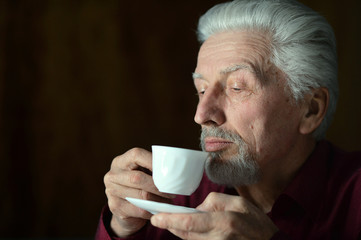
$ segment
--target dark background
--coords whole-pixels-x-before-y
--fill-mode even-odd
[[[209,0],[171,1],[167,0],[145,1],[118,1],[30,0],[26,1],[10,0],[0,0],[0,213],[0,237],[61,237],[93,237],[101,209],[106,202],[102,177],[108,170],[112,159],[132,147],[138,146],[149,149],[152,144],[161,144],[192,148],[198,148],[199,127],[192,121],[197,101],[191,75],[195,67],[198,48],[195,33],[197,20],[210,6],[223,1]],[[361,46],[361,2],[357,0],[334,1],[328,0],[303,0],[302,2],[318,11],[327,18],[335,30],[339,48],[339,61],[340,97],[337,113],[327,138],[346,150],[360,150],[361,118],[361,75],[360,66]]]

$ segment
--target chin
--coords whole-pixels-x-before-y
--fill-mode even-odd
[[[246,159],[234,158],[226,159],[214,156],[213,157],[211,153],[211,157],[206,163],[205,170],[208,177],[211,181],[217,184],[229,186],[237,186],[252,185],[258,182],[260,177],[258,164],[254,161],[249,159],[247,161]]]

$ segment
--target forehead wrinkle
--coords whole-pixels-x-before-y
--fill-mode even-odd
[[[258,81],[261,85],[267,84],[270,77],[270,43],[268,35],[261,32],[255,32],[250,34],[247,31],[243,32],[226,32],[213,35],[202,44],[198,56],[198,63],[197,68],[200,67],[198,73],[193,74],[193,79],[206,80],[207,76],[218,80],[222,80],[223,84],[230,74],[239,70],[244,70],[252,74]],[[201,61],[202,65],[198,65]],[[205,75],[200,74],[201,71]]]

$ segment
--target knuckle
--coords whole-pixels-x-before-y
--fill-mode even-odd
[[[140,184],[142,181],[142,176],[141,172],[136,171],[132,171],[129,176],[129,182],[133,184]]]
[[[114,190],[110,188],[105,188],[105,193],[108,198],[112,198],[110,197],[114,195]]]
[[[127,152],[130,156],[130,157],[135,158],[139,157],[142,153],[144,151],[140,148],[136,147],[131,149]]]
[[[121,161],[123,155],[119,155],[114,158],[113,159],[111,164],[111,168],[115,168],[113,167],[120,161]]]
[[[209,193],[204,202],[204,205],[210,208],[211,207],[213,207],[215,205],[217,197],[217,193],[213,192],[212,192],[210,193]]]
[[[103,181],[106,186],[109,181],[110,183],[110,172],[108,172],[104,175],[103,180]]]
[[[109,188],[105,188],[105,193],[108,198],[110,197],[111,193],[110,194],[110,189]]]
[[[114,157],[112,161],[112,162],[116,162],[120,160],[118,159],[120,159],[122,155],[117,155],[119,156]]]
[[[116,202],[110,199],[108,201],[108,206],[110,211],[114,214],[116,213],[118,208],[119,208],[118,204],[114,203]]]
[[[216,192],[213,192],[209,193],[209,194],[207,198],[208,199],[210,200],[208,201],[215,201],[217,197],[217,193]]]
[[[191,232],[193,229],[193,224],[192,217],[190,216],[185,216],[183,220],[185,230],[189,232]]]
[[[128,217],[124,210],[125,206],[125,204],[122,204],[121,201],[114,200],[110,199],[112,200],[108,200],[108,205],[109,209],[112,213],[114,215],[121,218],[126,218]]]
[[[149,200],[150,198],[151,193],[150,195],[150,193],[144,190],[139,190],[138,192],[138,196],[140,199]]]
[[[110,171],[106,173],[103,178],[104,185],[107,186],[111,184],[111,183],[116,181],[116,174],[112,171]]]

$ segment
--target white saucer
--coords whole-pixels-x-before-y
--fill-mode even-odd
[[[202,212],[198,210],[193,208],[179,206],[165,203],[161,203],[147,200],[138,199],[134,198],[126,197],[126,200],[130,202],[134,205],[145,210],[153,214],[162,213],[160,212],[169,213],[191,213]]]

